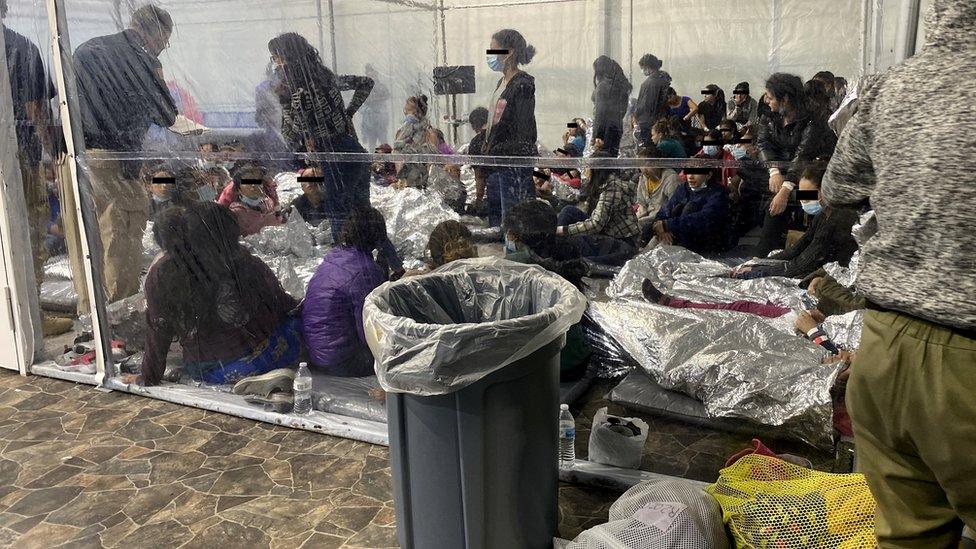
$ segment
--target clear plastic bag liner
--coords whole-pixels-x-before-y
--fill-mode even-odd
[[[699,484],[681,479],[669,479],[645,482],[634,486],[622,495],[610,508],[608,522],[586,530],[567,545],[565,549],[723,549],[729,547],[723,520],[722,511],[717,502]]]
[[[585,297],[568,281],[540,267],[493,258],[454,261],[430,273],[382,285],[366,298],[363,315],[366,338],[376,360],[376,372],[381,386],[387,391],[429,396],[457,391],[526,356],[565,334],[570,326],[580,321],[586,305]]]

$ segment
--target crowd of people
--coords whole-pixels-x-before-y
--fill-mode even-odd
[[[476,194],[467,196],[460,162],[382,160],[382,154],[455,156],[455,148],[429,119],[429,98],[420,93],[404,99],[403,122],[391,136],[383,126],[389,91],[371,67],[364,76],[334,74],[302,35],[287,32],[269,41],[268,83],[260,89],[258,121],[295,153],[366,153],[352,122],[359,112],[366,123],[364,137],[378,159],[372,163],[331,159],[295,166],[303,193],[290,204],[282,204],[273,177],[279,168],[257,161],[216,162],[220,152],[246,152],[237,144],[205,144],[200,164],[112,159],[111,153],[139,152],[150,125],[171,127],[180,113],[165,83],[159,55],[168,46],[174,23],[166,11],[149,5],[135,11],[127,30],[81,43],[73,55],[87,160],[102,247],[101,269],[109,302],[145,292],[147,333],[142,371],[124,380],[149,385],[161,383],[172,342],[182,346],[184,376],[208,383],[233,385],[254,376],[289,376],[300,359],[327,376],[368,376],[374,362],[362,327],[365,296],[384,282],[406,275],[381,213],[370,205],[371,186],[423,189],[458,213],[482,218],[499,229],[506,259],[537,264],[582,287],[585,276],[602,266],[620,266],[640,252],[659,246],[679,246],[704,255],[742,258],[742,264],[726,273],[731,280],[786,276],[817,298],[818,306],[797,315],[796,331],[828,350],[834,361],[852,362],[851,353],[834,345],[820,325],[827,316],[859,309],[884,310],[866,325],[863,346],[874,350],[906,320],[898,311],[919,310],[917,324],[951,318],[939,332],[972,357],[972,302],[956,301],[952,312],[916,293],[890,299],[877,261],[892,238],[860,252],[876,288],[864,292],[839,285],[823,268],[831,262],[846,266],[858,248],[850,232],[871,199],[885,232],[891,196],[876,200],[870,189],[883,178],[877,164],[895,160],[863,151],[872,142],[871,112],[854,119],[845,135],[828,123],[847,93],[847,80],[822,70],[806,81],[793,74],[773,73],[755,94],[747,81],[733,85],[730,100],[718,84],[703,85],[700,101],[676,91],[661,59],[648,53],[639,60],[644,80],[632,83],[616,60],[602,55],[593,62],[593,113],[570,120],[552,159],[587,158],[569,169],[540,157],[535,112],[536,79],[525,70],[537,53],[518,30],[501,29],[488,40],[486,65],[499,77],[486,102],[467,117],[475,136],[466,146],[468,156],[538,158],[535,165],[472,164]],[[47,215],[41,157],[64,158],[47,131],[52,90],[36,48],[28,40],[4,28],[15,109],[25,193],[36,228],[30,237],[39,261],[46,236],[65,236],[69,253],[77,236],[59,234],[78,222]],[[334,241],[299,302],[285,292],[272,270],[241,244],[241,238],[285,222],[291,214],[328,227]],[[431,233],[427,249],[428,269],[479,255],[470,228],[460,221],[445,221]],[[647,300],[667,307],[725,309],[772,318],[788,313],[783,307],[759,302],[694,302],[667,295],[646,280],[642,290]],[[580,328],[575,325],[562,352],[563,379],[581,376],[591,352]],[[864,429],[871,442],[870,465],[882,470],[901,448]],[[142,236],[150,219],[160,251],[142,280]],[[613,168],[618,156],[648,161],[639,169]],[[861,393],[856,417],[871,425],[868,399]],[[910,216],[917,232],[936,231],[925,221]],[[749,233],[759,233],[756,244],[742,244]],[[947,260],[917,256],[908,263]],[[840,133],[843,153],[833,160]],[[887,490],[876,477],[871,486]],[[898,227],[899,239],[912,232]]]

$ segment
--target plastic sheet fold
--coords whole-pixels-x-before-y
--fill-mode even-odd
[[[721,310],[677,309],[647,302],[639,293],[640,282],[647,278],[672,295],[704,301],[721,301],[737,299],[768,300],[795,309],[803,307],[800,290],[791,279],[765,279],[742,281],[720,277],[728,268],[681,248],[661,247],[629,261],[608,290],[611,302],[590,304],[590,316],[662,387],[689,395],[701,401],[708,416],[742,418],[764,425],[785,426],[794,437],[821,446],[831,435],[831,403],[829,390],[837,371],[837,366],[820,364],[827,353],[820,347],[794,333],[791,315],[770,319],[744,313]]]
[[[436,196],[414,188],[406,188],[399,190],[389,187],[381,187],[373,185],[371,189],[371,204],[382,213],[386,221],[388,235],[396,248],[407,269],[418,269],[423,267],[429,236],[436,225],[445,220],[458,220],[458,214],[450,209]]]
[[[364,323],[367,341],[376,359],[376,372],[381,386],[387,391],[426,395],[448,394],[469,385],[563,336],[570,326],[580,321],[586,305],[585,297],[566,280],[540,267],[491,258],[454,261],[430,273],[382,285],[367,297],[364,308]]]

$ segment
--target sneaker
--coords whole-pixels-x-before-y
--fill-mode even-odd
[[[295,375],[295,370],[285,368],[270,371],[261,375],[247,377],[237,382],[233,387],[232,392],[239,395],[251,395],[265,397],[271,395],[273,391],[277,390],[286,393],[291,393],[293,386]]]
[[[668,297],[655,287],[649,279],[645,279],[642,284],[641,288],[643,297],[648,301],[652,303],[662,304],[666,304]]]
[[[294,401],[294,395],[290,392],[286,393],[276,389],[266,396],[250,395],[243,397],[248,404],[264,407],[278,413],[285,413],[289,412],[293,409]]]

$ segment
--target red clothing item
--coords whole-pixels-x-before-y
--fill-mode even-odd
[[[240,303],[220,303],[232,312],[241,316],[235,317],[235,326],[221,321],[216,310],[212,319],[201,319],[201,325],[193,327],[193,334],[180,338],[185,362],[220,360],[229,361],[245,356],[267,339],[290,312],[297,307],[298,302],[285,292],[274,273],[258,258],[244,251],[238,260],[238,272],[249,272],[249,287],[230,292],[229,295],[240,295]],[[160,305],[165,297],[182,290],[160,276],[161,269],[171,258],[163,251],[150,266],[145,282],[147,332],[142,367],[142,382],[147,385],[157,385],[163,378],[169,346],[178,336],[171,322],[161,315]]]
[[[717,181],[722,187],[727,189],[729,179],[735,177],[737,173],[737,168],[723,167],[724,168],[714,170],[713,179],[718,177]],[[714,157],[706,155],[702,149],[691,158],[723,160],[735,160],[734,156],[728,151],[723,148],[720,156]],[[683,182],[688,181],[683,171],[679,175],[679,179]]]
[[[195,100],[189,92],[174,81],[169,81],[166,83],[170,94],[179,112],[189,119],[199,124],[204,124],[204,119],[203,115],[199,110],[198,106]]]
[[[785,315],[791,309],[774,305],[742,300],[724,303],[707,303],[695,302],[688,300],[670,297],[663,304],[670,307],[677,308],[689,308],[719,310],[729,310],[753,314],[769,318],[776,318]]]
[[[557,175],[558,179],[565,184],[566,184],[575,189],[579,189],[581,185],[581,177],[574,177],[568,172],[562,175]]]
[[[221,192],[216,202],[221,205],[229,207],[233,203],[239,199],[239,193],[235,187],[233,182],[229,182]],[[280,203],[277,191],[277,184],[273,181],[265,181],[263,186],[264,192],[272,201],[275,208],[280,208]]]

